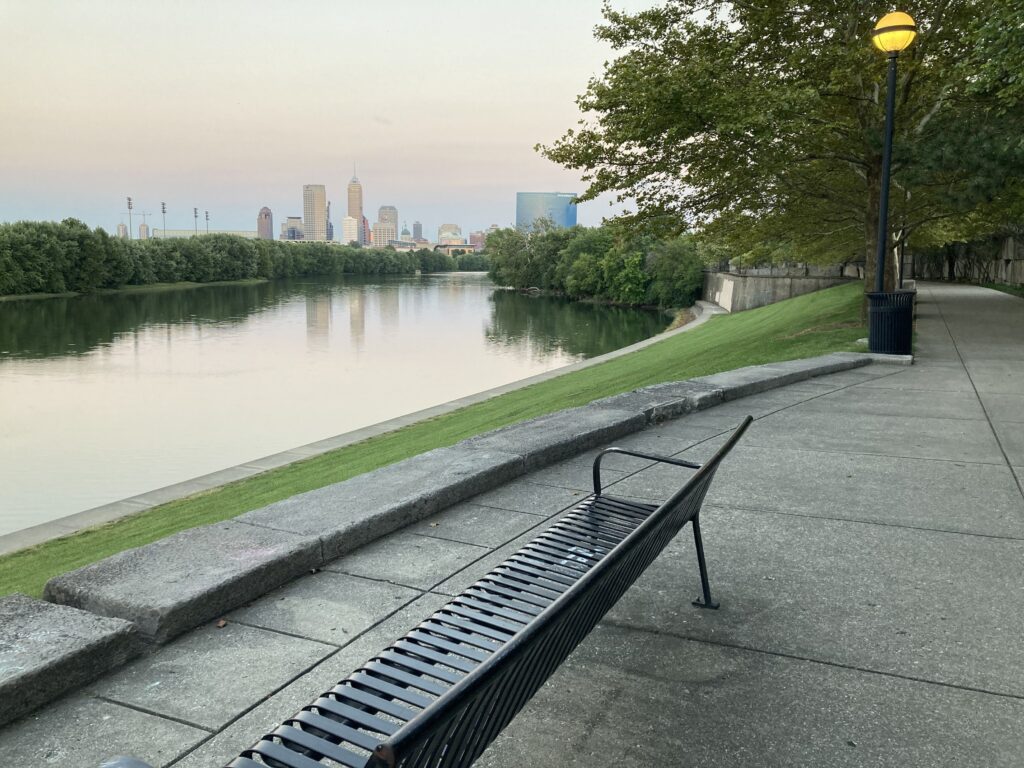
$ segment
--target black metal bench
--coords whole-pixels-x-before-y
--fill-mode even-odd
[[[339,765],[351,768],[437,768],[471,765],[563,661],[684,526],[691,522],[703,595],[694,604],[717,609],[711,597],[699,524],[700,508],[716,469],[750,424],[749,416],[705,465],[615,448],[606,449],[594,461],[594,494],[456,598],[233,760],[228,768],[320,768]],[[604,495],[600,474],[601,459],[609,453],[620,453],[697,470],[681,489],[658,507]]]
[[[600,452],[593,465],[594,494],[456,598],[230,762],[228,768],[320,768],[340,765],[349,768],[441,768],[471,765],[688,521],[693,531],[702,592],[695,606],[718,608],[711,596],[699,524],[700,508],[717,468],[753,420],[748,416],[718,451],[703,465],[672,458],[615,448]],[[681,489],[658,507],[604,495],[600,472],[601,460],[608,453],[619,453],[697,470]],[[140,768],[145,765],[127,757],[104,764],[106,768]]]

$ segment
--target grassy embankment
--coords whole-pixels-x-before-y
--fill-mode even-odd
[[[749,365],[818,355],[833,351],[858,349],[855,341],[867,334],[859,318],[863,287],[858,283],[836,287],[751,311],[713,318],[703,326],[613,360],[552,379],[350,446],[203,493],[169,503],[125,519],[0,557],[0,595],[18,591],[37,596],[50,577],[188,528],[220,521],[298,493],[339,481],[403,459],[502,426],[650,384],[705,375]]]
[[[1024,285],[996,283],[982,283],[982,286],[1019,297],[1024,298]]]

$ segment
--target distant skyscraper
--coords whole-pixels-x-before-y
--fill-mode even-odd
[[[395,224],[388,221],[378,221],[373,225],[372,234],[372,240],[374,247],[381,248],[388,246],[393,240],[397,240],[397,232]]]
[[[463,244],[465,241],[462,236],[461,229],[458,225],[449,223],[447,224],[442,224],[438,231],[438,244],[446,245],[447,244]]]
[[[363,206],[363,195],[362,186],[358,179],[354,174],[347,187],[348,206],[347,215],[353,218],[358,222],[364,221]],[[360,227],[359,237],[356,241],[364,245],[367,241],[365,237],[364,228]]]
[[[371,231],[369,222],[365,216],[362,216],[361,239],[361,244],[369,244],[371,240]]]
[[[360,231],[360,223],[354,218],[350,216],[346,216],[342,221],[342,242],[347,245],[354,242],[358,244],[361,240]]]
[[[478,250],[484,248],[486,237],[486,233],[483,231],[475,231],[470,233],[469,238],[469,244],[473,246]]]
[[[123,222],[118,224],[117,229],[117,237],[124,239],[128,239],[129,233],[127,225],[126,226]]]
[[[413,227],[412,234],[414,240],[423,240],[423,228],[422,223],[418,221],[414,221]]]
[[[140,240],[146,240],[150,238],[150,229],[147,223],[143,222],[139,225],[139,229],[138,231]]]
[[[324,185],[309,184],[303,186],[303,240],[323,241],[327,239],[327,208],[326,191]]]
[[[379,207],[378,222],[394,225],[397,234],[398,228],[398,212],[396,207],[387,205]]]
[[[517,193],[516,202],[516,227],[522,229],[529,230],[533,229],[536,221],[540,219],[549,219],[556,227],[565,228],[575,226],[577,222],[576,195],[571,193],[528,193],[523,192]]]
[[[407,224],[403,223],[403,227],[400,235],[400,239],[404,241],[408,241],[412,239],[412,235],[408,228]]]
[[[259,212],[257,219],[257,225],[258,239],[273,240],[273,219],[271,210],[267,207],[262,207]]]
[[[330,210],[331,204],[329,200],[327,203],[326,216],[326,239],[329,241],[334,241],[334,227],[331,219]]]
[[[293,216],[289,216],[281,225],[280,240],[300,240],[304,239],[303,222],[301,217]]]

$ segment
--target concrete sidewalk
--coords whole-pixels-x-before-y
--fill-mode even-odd
[[[713,484],[702,520],[717,613],[689,606],[699,589],[691,537],[679,536],[479,762],[494,768],[549,762],[581,766],[782,766],[1021,766],[1024,760],[1024,436],[1024,300],[976,288],[926,284],[919,289],[918,358],[912,368],[872,365],[744,398],[645,430],[617,444],[699,459],[714,450],[746,412],[758,417]],[[93,768],[112,754],[132,754],[159,766],[219,766],[475,580],[588,492],[590,453],[532,474],[373,543],[226,616],[226,625],[199,628],[59,703],[0,730],[2,764]],[[617,456],[608,465],[617,493],[657,503],[680,485],[680,470]]]

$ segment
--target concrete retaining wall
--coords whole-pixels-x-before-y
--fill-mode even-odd
[[[728,273],[719,272],[705,274],[704,299],[717,304],[730,312],[736,312],[760,307],[800,295],[820,290],[850,281],[842,277],[744,276]]]

